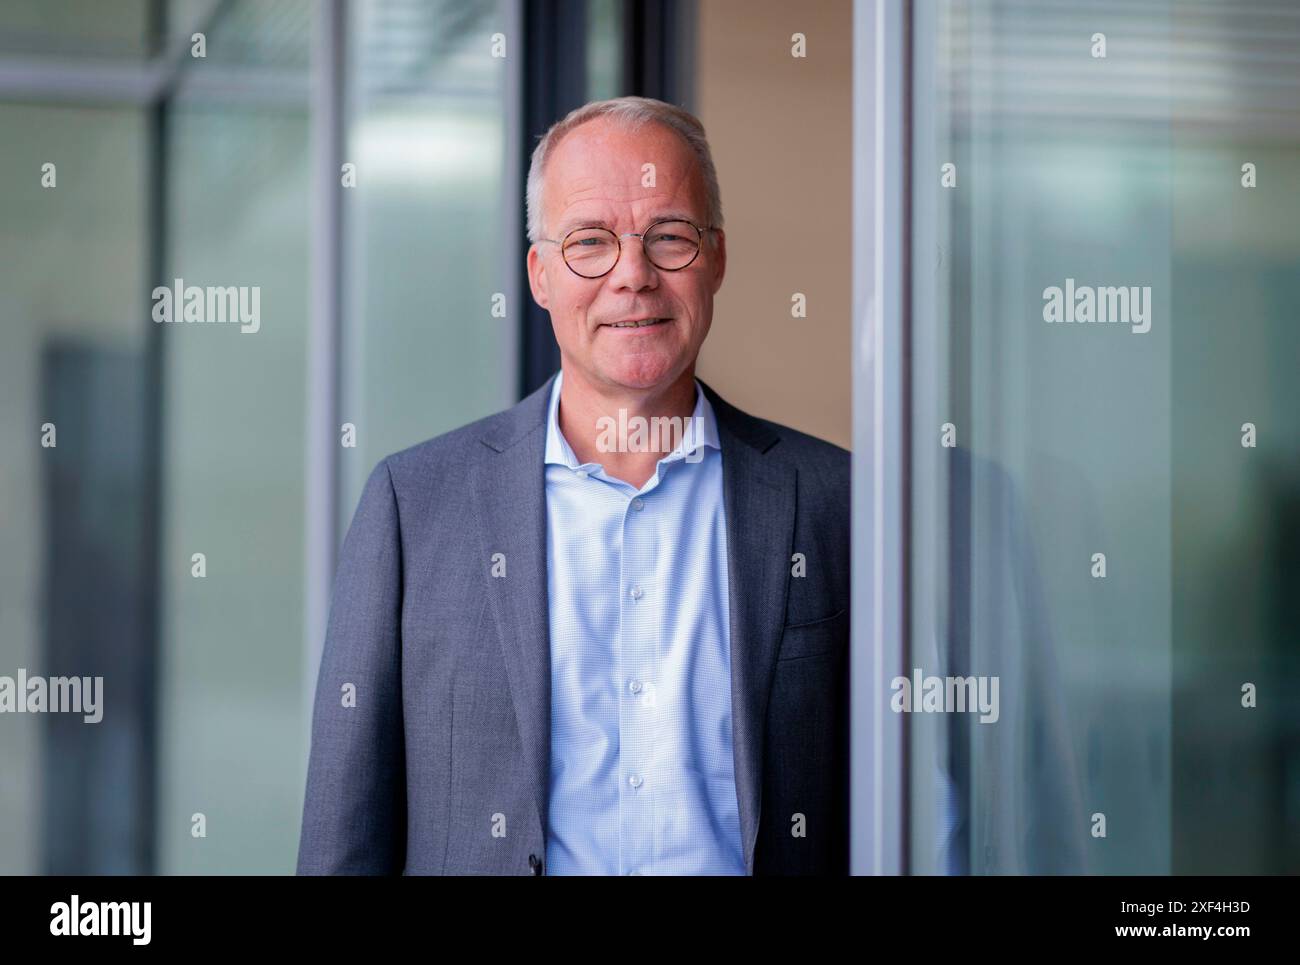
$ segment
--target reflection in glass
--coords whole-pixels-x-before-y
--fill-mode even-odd
[[[1287,704],[1299,683],[1293,621],[1297,545],[1300,330],[1288,305],[1300,261],[1295,180],[1300,171],[1300,25],[1285,4],[1149,3],[1107,14],[1105,58],[1099,55],[1095,24],[1070,4],[942,2],[916,5],[913,169],[913,274],[911,655],[925,673],[1000,677],[998,723],[958,713],[910,715],[912,870],[931,873],[1256,873],[1300,870],[1300,717]],[[1241,702],[1247,681],[1273,696],[1250,709]],[[1270,172],[1254,189],[1242,184],[1246,160]],[[1265,427],[1253,449],[1242,445],[1246,422]],[[1056,306],[1068,296],[1074,315],[1056,322]]]

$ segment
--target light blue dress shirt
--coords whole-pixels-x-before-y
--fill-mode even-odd
[[[547,425],[545,469],[551,682],[551,752],[546,859],[547,874],[745,874],[734,770],[729,633],[727,547],[720,445],[713,410],[697,381],[695,410],[678,447],[658,462],[655,473],[640,489],[606,474],[599,463],[580,464],[557,424],[562,375],[554,380]]]

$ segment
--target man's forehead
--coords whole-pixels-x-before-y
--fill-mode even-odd
[[[692,193],[695,181],[691,165],[665,152],[656,151],[634,158],[619,152],[575,152],[576,163],[547,166],[546,204],[559,227],[578,223],[607,225],[630,216],[636,220],[648,217],[684,217],[693,220],[699,217]]]
[[[622,199],[627,200],[647,190],[641,186],[646,179],[647,165],[653,165],[655,183],[673,183],[689,177],[695,166],[695,158],[687,145],[672,131],[655,124],[648,124],[638,130],[628,131],[613,125],[590,122],[577,128],[561,140],[548,160],[545,174],[549,188],[555,188],[564,194],[605,189],[615,192],[629,192]]]
[[[554,195],[558,213],[579,207],[597,211],[608,209],[624,209],[628,206],[639,207],[658,204],[673,204],[679,199],[686,199],[686,187],[679,178],[663,179],[657,173],[653,184],[645,184],[639,176],[630,181],[583,176],[554,184]]]
[[[586,190],[581,189],[557,198],[555,207],[556,231],[561,233],[579,226],[601,226],[612,228],[629,219],[639,227],[642,220],[665,220],[678,219],[696,221],[701,217],[687,193],[668,192],[658,188],[643,188],[639,183],[625,190],[611,190],[608,185],[597,184]]]
[[[574,128],[560,139],[553,152],[553,157],[588,157],[595,160],[632,158],[641,155],[655,155],[654,160],[662,162],[690,152],[683,140],[674,130],[660,123],[651,122],[632,128],[606,118],[596,118]]]
[[[682,181],[690,177],[693,167],[689,158],[684,159],[664,151],[610,152],[594,151],[575,152],[554,158],[554,163],[547,165],[546,175],[547,187],[566,199],[580,200],[588,196],[607,195],[611,200],[630,201],[664,190],[672,192],[684,187]]]

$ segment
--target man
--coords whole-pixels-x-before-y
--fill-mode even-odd
[[[849,456],[843,449],[738,411],[693,376],[727,264],[718,183],[702,126],[691,114],[657,100],[622,98],[585,105],[554,126],[536,146],[528,181],[529,279],[534,300],[549,311],[562,359],[561,373],[514,408],[388,457],[370,475],[342,551],[318,686],[298,869],[300,873],[845,874],[848,863]],[[682,426],[658,445],[644,444],[636,425]]]

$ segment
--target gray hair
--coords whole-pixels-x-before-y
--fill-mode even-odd
[[[553,125],[540,140],[533,152],[526,185],[527,229],[529,241],[535,243],[541,238],[542,181],[548,157],[566,135],[581,124],[599,117],[607,117],[634,132],[649,123],[658,123],[677,133],[694,153],[697,159],[707,195],[707,217],[709,226],[723,227],[723,219],[718,179],[703,126],[697,117],[685,109],[656,99],[634,96],[618,98],[588,103],[574,110]]]

